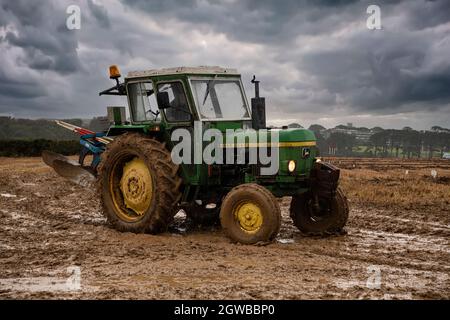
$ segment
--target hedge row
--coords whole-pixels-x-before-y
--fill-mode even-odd
[[[38,139],[36,140],[0,140],[0,156],[13,157],[40,156],[43,150],[47,150],[66,155],[71,155],[78,154],[81,147],[78,141],[58,141],[42,139]]]

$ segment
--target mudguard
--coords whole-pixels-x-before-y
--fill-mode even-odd
[[[340,169],[333,165],[329,163],[325,162],[315,162],[310,176],[311,178],[311,186],[312,192],[316,194],[321,198],[332,198],[335,196],[338,185],[340,174]]]

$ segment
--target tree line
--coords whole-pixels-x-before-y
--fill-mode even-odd
[[[17,119],[9,117],[0,117],[0,156],[14,157],[27,156],[40,156],[43,150],[53,151],[65,155],[71,155],[78,154],[80,150],[79,135],[57,125],[53,120],[41,119],[34,120],[28,119]],[[100,131],[100,117],[91,120],[73,119],[66,119],[65,121],[78,126],[83,126],[95,131]]]
[[[17,119],[9,117],[0,116],[0,140],[36,139],[59,140],[79,140],[79,135],[59,126],[53,120],[43,119],[38,119],[34,120],[30,119]],[[81,119],[77,118],[71,119],[62,119],[63,121],[95,131],[105,131],[108,127],[108,122],[106,117],[95,117],[92,119]]]
[[[450,152],[450,129],[434,126],[429,131],[418,131],[406,126],[403,130],[391,129],[385,130],[379,127],[369,128],[340,125],[329,129],[317,124],[313,124],[308,129],[314,131],[317,139],[317,144],[321,155],[326,156],[392,157],[401,157],[406,158],[441,157],[446,152]],[[0,156],[39,156],[43,150],[49,150],[67,155],[79,153],[79,135],[58,126],[54,121],[43,119],[34,120],[26,119],[16,119],[9,117],[0,117]],[[69,119],[64,121],[96,131],[105,130],[105,123],[103,117],[97,117],[89,120],[77,119]],[[292,123],[287,127],[294,128],[303,128],[299,123]]]
[[[438,130],[434,126],[435,130],[425,131],[419,131],[408,128],[400,130],[395,129],[379,130],[370,135],[367,140],[362,141],[355,135],[342,132],[328,132],[325,139],[323,130],[319,131],[315,129],[315,134],[318,141],[318,145],[321,155],[328,156],[350,156],[373,157],[427,158],[437,157],[442,158],[445,153],[450,151],[450,130],[442,128]]]
[[[30,139],[28,140],[36,139],[59,140],[77,140],[78,136],[70,131],[57,125],[54,121],[42,119],[33,120],[29,119],[16,119],[8,117],[0,117],[0,140],[15,140]],[[71,119],[67,122],[80,126],[82,123],[82,119]]]
[[[408,158],[415,157],[419,158],[424,157],[431,158],[435,156],[443,157],[444,152],[450,150],[450,132],[419,131],[413,130],[396,130],[391,129],[376,133],[370,137],[369,143],[370,151],[372,151],[374,156],[383,156],[381,157],[392,156],[398,157],[400,156]]]
[[[38,139],[34,140],[0,140],[0,156],[9,157],[16,157],[39,156],[42,154],[42,151],[47,150],[66,155],[74,155],[79,153],[80,149],[80,145],[79,141],[71,140],[62,140],[58,141],[54,140]]]

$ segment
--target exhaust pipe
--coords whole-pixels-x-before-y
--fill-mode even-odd
[[[259,82],[261,81],[257,81],[255,75],[254,75],[252,80],[251,81],[255,86],[255,97],[251,99],[252,119],[252,125],[253,129],[257,130],[266,128],[266,117],[265,102],[265,98],[259,96]]]

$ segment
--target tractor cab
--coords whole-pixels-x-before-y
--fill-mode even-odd
[[[162,124],[167,127],[192,126],[193,121],[201,121],[207,125],[221,129],[228,128],[252,128],[252,113],[247,101],[240,74],[234,69],[218,67],[183,67],[129,72],[123,83],[119,83],[120,74],[116,66],[110,66],[110,78],[116,80],[116,86],[100,92],[100,95],[120,95],[127,96],[129,109],[129,120],[123,119],[119,121],[112,119],[115,125],[146,126],[150,129],[153,125]],[[116,114],[111,110],[109,114]],[[116,113],[121,113],[117,109]]]

